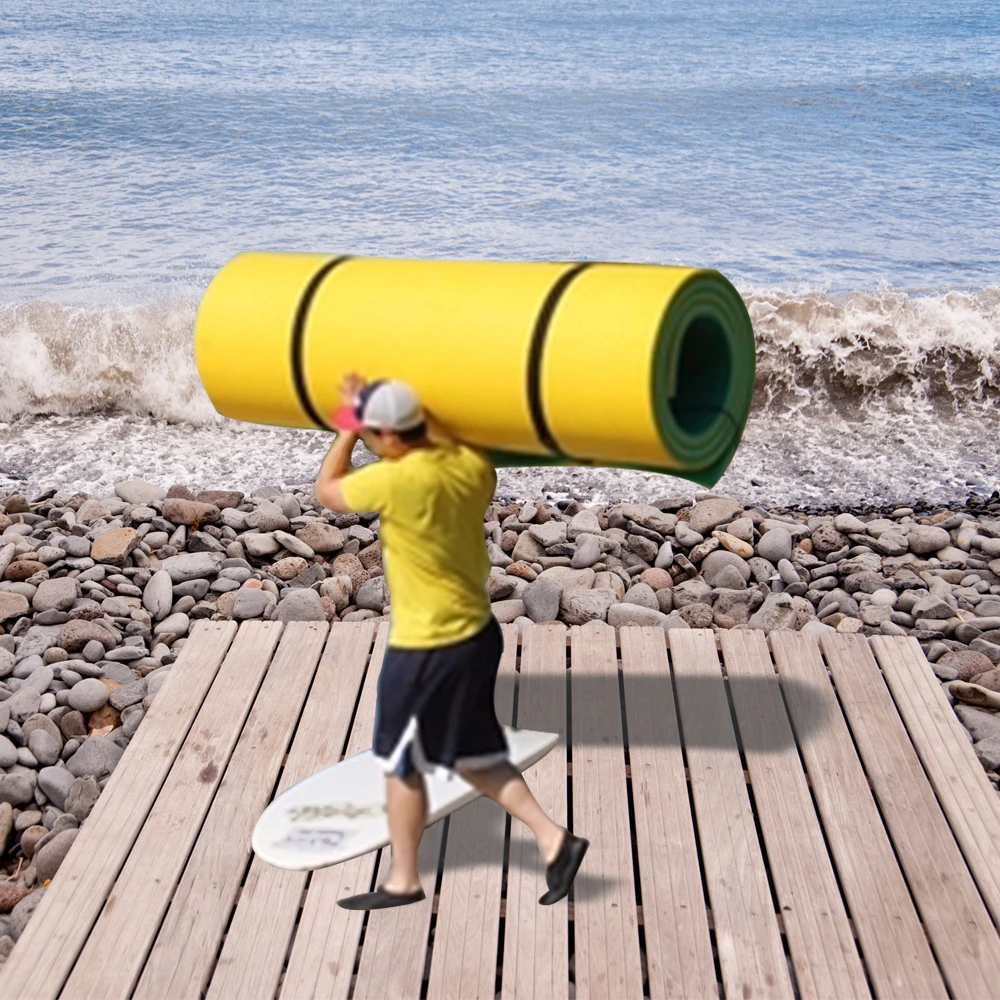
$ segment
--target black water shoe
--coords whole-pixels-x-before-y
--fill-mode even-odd
[[[374,892],[364,893],[346,897],[337,901],[339,906],[348,910],[369,910],[389,908],[418,902],[425,899],[425,894],[422,888],[413,893],[399,894],[388,891],[383,887],[379,886]]]
[[[546,882],[549,890],[539,898],[540,905],[552,905],[567,895],[589,846],[589,840],[574,836],[567,830],[559,853],[555,859],[546,869]]]

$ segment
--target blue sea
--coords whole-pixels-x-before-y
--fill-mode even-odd
[[[284,2],[124,4],[5,0],[0,11],[0,489],[72,485],[99,492],[124,475],[207,486],[305,483],[313,477],[328,436],[240,424],[218,418],[202,390],[191,356],[191,329],[198,298],[216,270],[243,248],[292,249],[396,256],[647,261],[718,267],[738,286],[751,311],[758,342],[758,390],[743,446],[718,488],[760,502],[805,504],[930,499],[950,503],[1000,485],[1000,4],[946,0],[658,3]],[[592,496],[651,496],[686,488],[676,481],[635,472],[543,470],[504,472],[500,484],[512,492],[573,491]]]

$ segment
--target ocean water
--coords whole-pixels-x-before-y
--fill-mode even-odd
[[[192,360],[191,329],[198,298],[216,270],[242,248],[290,249],[398,256],[652,261],[717,267],[733,280],[747,301],[758,342],[758,388],[743,445],[718,488],[761,501],[816,504],[924,499],[953,502],[1000,485],[1000,5],[982,2],[890,2],[548,3],[258,3],[62,4],[6,0],[0,13],[0,488],[59,485],[99,491],[126,474],[210,486],[308,482],[330,437],[224,421],[207,401]],[[561,469],[504,472],[500,485],[519,493],[564,489],[606,496],[648,496],[685,488],[683,483],[645,474]]]

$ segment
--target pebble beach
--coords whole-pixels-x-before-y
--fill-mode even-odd
[[[492,567],[487,589],[499,621],[693,628],[907,635],[919,642],[994,787],[1000,775],[1000,174],[995,137],[1000,129],[1000,5],[921,1],[885,6],[821,2],[708,5],[391,3],[204,6],[173,0],[154,5],[7,0],[0,98],[0,502],[0,964],[7,958],[200,620],[352,621],[391,616],[376,513],[337,515],[316,503],[311,486],[331,438],[325,431],[249,424],[221,417],[204,391],[191,345],[197,307],[212,277],[239,251],[260,250],[459,260],[619,261],[717,268],[740,290],[755,331],[754,401],[739,450],[712,493],[665,474],[583,467],[503,468],[482,528]],[[509,344],[491,341],[500,372]],[[601,351],[620,349],[612,329]]]
[[[377,512],[344,515],[327,510],[307,491],[264,486],[249,493],[128,480],[103,495],[51,488],[33,496],[0,493],[0,865],[0,959],[9,954],[155,698],[197,620],[355,621],[392,615],[384,573]],[[717,494],[695,492],[640,501],[596,502],[587,497],[515,497],[498,493],[484,518],[484,537],[492,568],[486,584],[496,619],[522,627],[534,622],[652,626],[664,629],[749,629],[905,635],[917,638],[998,794],[1000,791],[1000,495],[970,496],[965,504],[817,510],[768,507]]]

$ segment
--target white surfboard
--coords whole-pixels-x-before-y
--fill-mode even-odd
[[[287,789],[273,800],[257,822],[251,839],[254,852],[265,862],[284,869],[311,870],[335,865],[389,844],[384,805],[384,772],[370,749],[327,768]],[[454,773],[438,767],[427,776],[429,825],[479,797],[479,793]],[[513,766],[521,772],[543,758],[558,742],[557,734],[504,727]]]

